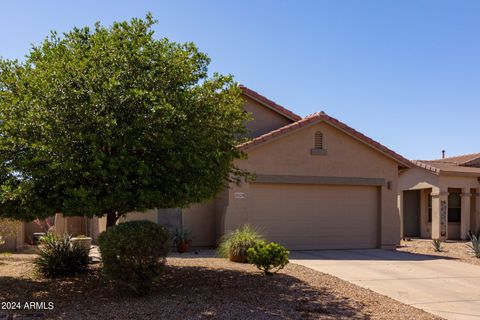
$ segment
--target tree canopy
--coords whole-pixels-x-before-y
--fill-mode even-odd
[[[66,215],[107,216],[109,226],[122,214],[154,208],[181,207],[213,197],[226,186],[231,175],[237,173],[232,161],[243,155],[235,148],[244,132],[244,124],[248,117],[242,110],[243,101],[240,90],[230,75],[208,74],[209,58],[192,43],[176,43],[164,38],[156,39],[152,28],[156,21],[148,14],[146,18],[114,23],[108,28],[97,23],[94,28],[76,28],[60,36],[54,32],[39,45],[33,46],[22,62],[0,58],[0,216],[28,220],[47,217],[60,212]]]

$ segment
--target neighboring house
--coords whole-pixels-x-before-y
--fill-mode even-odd
[[[276,241],[291,249],[312,249],[395,248],[400,239],[400,221],[397,203],[399,173],[413,166],[409,161],[386,147],[356,131],[345,124],[323,113],[316,113],[303,118],[248,88],[242,87],[245,102],[244,109],[252,114],[253,120],[246,125],[252,140],[239,146],[249,157],[245,160],[236,160],[235,165],[254,174],[256,178],[231,185],[213,200],[183,209],[156,209],[143,213],[130,213],[120,221],[147,219],[163,225],[172,230],[182,227],[191,230],[194,246],[213,246],[224,233],[248,223],[259,229],[269,241]],[[105,227],[105,219],[94,219],[89,222],[81,221],[76,222],[85,225],[83,232],[96,238]],[[58,222],[63,220],[57,215]]]
[[[465,239],[468,232],[479,232],[480,226],[480,153],[427,161],[412,161],[415,167],[401,173],[399,180],[399,206],[402,219],[402,237],[415,237],[439,239]]]

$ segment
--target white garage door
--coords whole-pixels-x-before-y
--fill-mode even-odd
[[[378,196],[376,187],[366,186],[306,185],[280,184],[251,184],[249,195],[248,221],[256,226],[264,233],[268,240],[278,242],[290,249],[348,249],[371,248],[377,247],[378,222]]]

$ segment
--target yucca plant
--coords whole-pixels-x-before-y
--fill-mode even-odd
[[[442,240],[440,239],[433,239],[432,242],[433,248],[434,246],[434,251],[437,252],[441,252],[443,251]]]
[[[263,236],[254,228],[249,225],[244,225],[244,226],[231,232],[227,234],[221,238],[220,243],[217,249],[217,253],[219,257],[229,258],[231,261],[244,263],[248,262],[247,259],[247,250],[253,247],[260,242],[264,241]]]
[[[466,245],[469,247],[472,252],[472,253],[476,258],[480,258],[480,238],[479,236],[472,233],[469,233],[468,235],[469,241]]]
[[[34,261],[37,271],[45,277],[49,277],[49,278],[75,275],[86,270],[89,259],[87,250],[77,244],[71,242],[71,236],[67,235],[61,238],[58,237],[54,234],[49,232],[40,239],[39,252],[39,256]]]

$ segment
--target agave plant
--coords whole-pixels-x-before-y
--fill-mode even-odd
[[[434,246],[434,251],[437,252],[442,252],[443,250],[442,243],[441,239],[433,239],[432,242],[433,248]]]
[[[469,233],[468,235],[469,241],[466,245],[469,247],[472,252],[472,253],[476,258],[480,258],[480,238],[479,236],[472,233]]]

